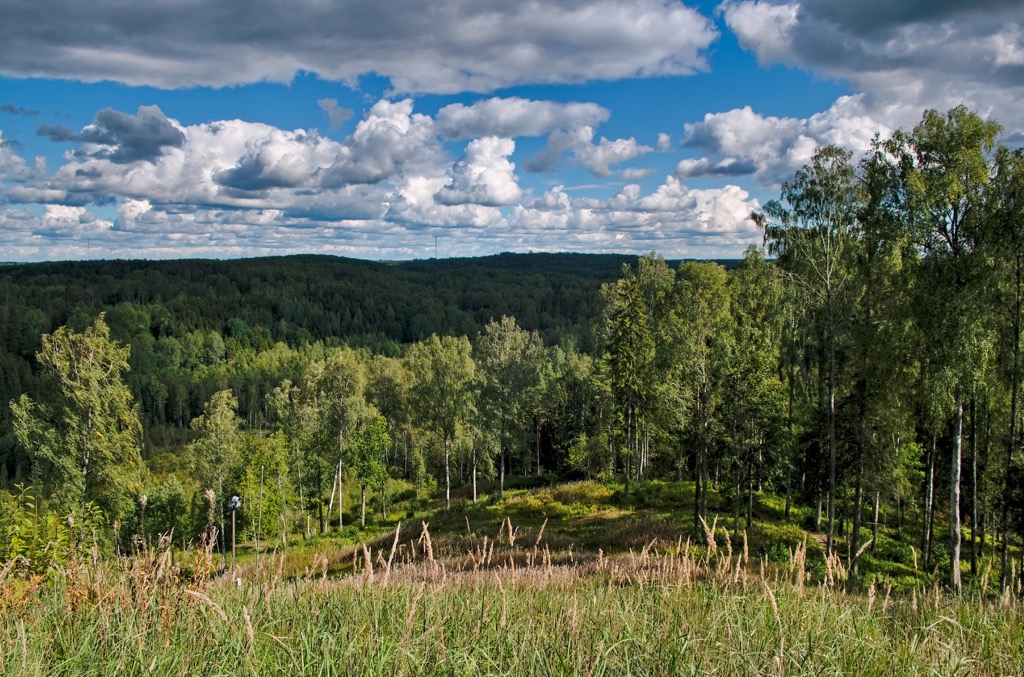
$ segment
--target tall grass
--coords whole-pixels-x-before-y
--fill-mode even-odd
[[[547,549],[542,530],[525,532],[506,520],[500,533],[465,537],[462,554],[431,540],[427,525],[408,528],[348,553],[355,573],[337,580],[328,577],[326,564],[308,567],[302,575],[286,579],[284,559],[265,557],[262,570],[244,569],[229,577],[182,579],[164,550],[111,564],[70,565],[64,576],[3,609],[0,618],[0,673],[15,675],[56,674],[295,674],[299,675],[564,674],[592,675],[667,674],[1024,674],[1023,604],[1010,594],[995,598],[947,596],[939,587],[902,597],[872,587],[866,595],[846,594],[840,562],[826,560],[824,579],[811,581],[805,565],[807,547],[798,545],[784,567],[753,558],[728,538],[709,538],[709,547],[655,543],[621,557],[579,556]],[[708,535],[721,535],[711,524]]]

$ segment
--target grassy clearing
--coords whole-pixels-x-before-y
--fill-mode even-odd
[[[583,482],[506,493],[504,501],[460,502],[448,511],[396,504],[393,515],[418,515],[400,524],[380,521],[364,531],[351,526],[279,552],[245,553],[233,573],[215,576],[220,557],[205,550],[172,553],[164,546],[119,560],[76,561],[50,578],[20,576],[13,568],[0,572],[0,674],[388,674],[602,675],[723,674],[1024,674],[1024,602],[1008,591],[994,595],[990,569],[967,596],[952,597],[918,567],[910,544],[883,530],[875,556],[863,555],[861,585],[851,593],[841,559],[825,557],[818,542],[800,526],[801,514],[786,520],[771,497],[759,497],[759,518],[749,531],[736,531],[729,517],[702,527],[704,538],[696,541],[686,502],[692,499],[692,484],[654,483],[642,501],[626,500],[614,488]]]
[[[720,529],[715,540],[726,546],[698,550],[681,541],[614,557],[552,553],[546,530],[527,533],[506,519],[498,535],[465,534],[458,553],[452,535],[434,540],[427,528],[406,529],[351,553],[354,575],[331,579],[325,559],[318,560],[301,576],[286,578],[284,556],[262,558],[260,570],[241,566],[234,577],[183,579],[166,550],[107,564],[74,565],[49,587],[38,579],[26,600],[7,606],[0,617],[0,673],[15,675],[56,674],[436,674],[552,675],[701,674],[1021,674],[1024,669],[1023,604],[1015,598],[947,597],[939,588],[898,596],[872,586],[866,595],[847,595],[840,561],[825,559],[825,579],[817,585],[808,570],[806,545],[797,545],[785,566],[751,556],[749,547],[733,549]]]

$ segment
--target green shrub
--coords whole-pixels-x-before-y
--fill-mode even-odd
[[[874,548],[874,557],[910,566],[914,565],[914,556],[913,547],[908,543],[894,539],[883,533],[879,533],[879,536]]]

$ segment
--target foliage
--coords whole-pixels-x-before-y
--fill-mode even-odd
[[[74,512],[64,516],[40,509],[40,500],[25,487],[19,487],[12,510],[6,512],[0,524],[0,560],[3,564],[0,568],[23,576],[44,575],[51,579],[59,575],[63,568],[78,561],[93,558],[106,520],[100,508],[92,503],[85,503]]]
[[[92,325],[79,334],[62,327],[42,338],[42,349],[36,354],[48,386],[48,396],[37,401],[25,394],[11,404],[15,434],[34,462],[35,472],[44,482],[61,510],[71,511],[87,502],[94,502],[113,518],[123,514],[140,483],[141,461],[139,449],[140,425],[137,406],[120,376],[128,370],[128,348],[112,341],[102,313]]]

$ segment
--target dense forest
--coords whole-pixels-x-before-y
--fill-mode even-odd
[[[243,417],[255,426],[265,396],[284,376],[296,377],[295,370],[264,373],[275,356],[317,345],[362,347],[376,353],[399,356],[404,346],[432,335],[476,335],[489,320],[514,315],[523,327],[538,331],[548,345],[569,344],[588,352],[593,346],[591,326],[600,285],[615,279],[624,263],[635,263],[636,257],[607,255],[531,254],[465,259],[380,263],[321,256],[306,256],[228,261],[89,261],[0,266],[0,401],[9,402],[24,392],[37,393],[35,356],[42,336],[62,326],[81,331],[103,311],[113,339],[132,346],[128,384],[141,407],[147,442],[152,430],[167,426],[186,427],[216,389],[228,387],[239,395]],[[27,473],[26,459],[16,449],[7,406],[0,409],[0,487]]]
[[[829,554],[843,538],[849,573],[883,524],[919,547],[925,571],[939,568],[952,588],[960,590],[962,557],[976,576],[982,546],[998,543],[1003,579],[1011,576],[1010,547],[1021,533],[1020,414],[1022,307],[1024,303],[1024,153],[995,145],[1000,127],[961,107],[944,114],[929,110],[915,129],[879,139],[860,161],[844,148],[825,147],[753,218],[764,232],[764,250],[753,247],[740,263],[667,262],[658,256],[508,255],[475,260],[379,264],[314,257],[241,261],[105,262],[20,265],[0,269],[2,397],[13,404],[3,418],[3,483],[35,482],[58,512],[89,503],[137,531],[175,531],[185,543],[223,521],[225,497],[262,498],[262,535],[309,534],[388,510],[390,481],[407,480],[419,495],[474,502],[483,481],[500,494],[510,477],[589,478],[620,483],[625,497],[654,477],[692,480],[694,528],[716,511],[751,525],[755,493],[770,490],[784,496],[786,516],[795,503],[815,506],[812,529],[822,531]]]

